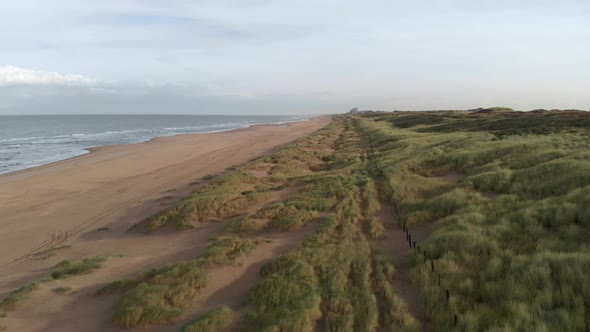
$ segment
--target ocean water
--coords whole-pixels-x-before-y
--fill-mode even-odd
[[[149,140],[156,137],[195,133],[217,132],[246,127],[257,124],[278,124],[306,120],[309,116],[227,116],[205,115],[36,115],[32,116],[0,116],[0,174],[12,172],[70,158],[88,153],[87,148],[108,145],[137,143]]]

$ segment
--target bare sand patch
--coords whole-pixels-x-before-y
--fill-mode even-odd
[[[426,323],[427,318],[418,291],[410,278],[410,257],[415,249],[410,248],[406,235],[402,228],[398,227],[387,227],[385,233],[385,238],[375,241],[377,246],[381,253],[390,259],[396,270],[394,277],[391,282],[394,292],[407,304],[409,313],[417,320],[421,323],[423,330],[428,330]],[[435,226],[434,222],[429,224],[410,226],[409,231],[412,236],[412,241],[416,241],[416,246],[419,246],[422,241],[428,238]],[[394,216],[395,209],[391,205],[383,204],[380,216],[385,226],[388,222],[391,226],[391,220]]]
[[[453,171],[438,177],[438,178],[444,181],[449,182],[456,185],[460,183],[465,177],[465,175],[455,171]]]

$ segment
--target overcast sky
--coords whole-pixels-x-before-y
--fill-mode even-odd
[[[211,1],[149,0],[71,0],[3,1],[0,13],[0,114],[51,113],[143,113],[280,114],[341,112],[356,106],[362,109],[453,109],[495,106],[508,106],[523,110],[538,108],[590,108],[590,0],[448,0],[410,1],[382,0],[351,1],[215,0]]]

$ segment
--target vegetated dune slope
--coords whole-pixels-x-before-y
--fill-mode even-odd
[[[590,224],[590,124],[588,114],[574,111],[521,113],[503,109],[492,109],[480,112],[410,112],[376,113],[339,117],[324,128],[271,154],[210,180],[185,197],[142,220],[124,234],[139,248],[132,256],[110,257],[88,272],[77,267],[85,262],[66,262],[46,272],[58,277],[13,294],[14,303],[2,305],[7,311],[6,325],[29,330],[122,330],[126,329],[204,331],[238,329],[247,331],[376,330],[523,330],[586,331],[590,325],[588,312],[590,256],[587,242]],[[86,234],[93,242],[108,244],[109,237],[97,231]],[[139,259],[144,269],[129,271],[120,266]],[[29,320],[49,311],[54,315],[29,326]],[[57,256],[76,250],[76,245],[53,252]]]
[[[417,225],[435,223],[435,230],[422,246],[423,253],[416,255],[412,276],[424,299],[426,313],[433,329],[443,331],[455,327],[467,331],[486,330],[587,331],[590,327],[590,248],[588,244],[590,221],[590,113],[578,111],[549,111],[519,112],[503,109],[491,109],[478,112],[444,112],[368,114],[355,118],[355,123],[372,141],[381,166],[388,180],[392,183],[402,222],[409,225],[410,233]]]

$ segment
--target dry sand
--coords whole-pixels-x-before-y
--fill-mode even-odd
[[[0,325],[7,325],[9,330],[30,331],[91,331],[116,330],[109,321],[110,307],[116,298],[109,297],[91,300],[91,294],[106,282],[132,275],[147,268],[197,256],[204,250],[208,238],[224,224],[208,224],[200,228],[184,232],[165,231],[150,235],[126,232],[128,228],[154,212],[163,208],[201,186],[192,182],[207,175],[223,173],[228,167],[241,164],[272,151],[279,146],[311,133],[324,126],[330,121],[328,117],[317,117],[310,121],[279,125],[265,125],[219,133],[184,135],[160,138],[139,144],[107,146],[94,149],[90,154],[40,167],[0,176],[0,298],[31,281],[48,276],[53,266],[63,259],[80,259],[91,256],[123,256],[109,258],[104,267],[91,274],[46,284],[28,295],[7,318],[0,319]],[[76,293],[66,296],[52,294],[51,289],[60,286],[72,286]],[[66,249],[56,250],[54,256],[46,258],[46,250],[57,245],[71,245]],[[270,258],[269,253],[262,253],[251,258],[257,264]]]

